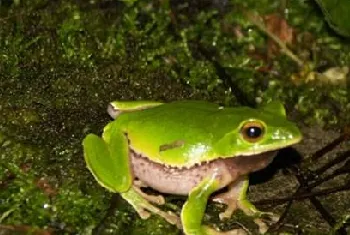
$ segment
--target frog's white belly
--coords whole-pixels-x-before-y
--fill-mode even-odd
[[[146,158],[136,153],[131,150],[131,160],[134,177],[141,181],[146,185],[160,192],[181,195],[186,195],[206,177],[215,177],[219,182],[221,188],[225,187],[232,182],[236,181],[238,177],[266,167],[273,159],[276,154],[275,151],[268,152],[252,156],[242,156],[216,160],[189,168],[184,168],[168,167],[158,163],[153,162]]]

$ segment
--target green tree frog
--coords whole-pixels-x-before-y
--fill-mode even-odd
[[[302,137],[301,133],[296,125],[286,119],[285,109],[281,103],[273,102],[259,109],[244,107],[226,108],[215,104],[202,101],[180,101],[169,103],[164,103],[152,101],[116,101],[109,104],[108,112],[115,120],[110,122],[105,128],[101,138],[93,134],[88,134],[83,142],[85,160],[88,168],[100,185],[112,192],[118,193],[133,206],[141,218],[148,218],[151,212],[157,214],[169,222],[181,228],[186,235],[198,235],[231,234],[221,232],[202,224],[208,199],[227,205],[226,210],[220,214],[220,219],[230,218],[237,207],[256,220],[262,234],[267,229],[266,225],[260,218],[264,213],[258,210],[247,200],[246,195],[248,187],[248,174],[266,167],[273,159],[279,149],[298,143]],[[188,195],[188,199],[183,206],[180,217],[172,212],[160,210],[158,206],[166,202],[161,195],[148,195],[141,190],[142,187],[150,187],[164,194]],[[228,190],[211,197],[211,194],[223,188]]]

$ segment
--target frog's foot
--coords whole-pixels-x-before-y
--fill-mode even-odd
[[[162,217],[168,222],[171,224],[175,225],[179,228],[182,228],[180,219],[174,212],[168,211],[166,212],[161,210],[157,207],[151,204],[150,202],[152,202],[156,204],[163,204],[164,198],[160,199],[156,196],[146,194],[141,191],[140,188],[132,186],[127,192],[121,193],[121,196],[132,205],[142,219],[147,219],[151,215],[150,211],[151,212],[158,215]]]

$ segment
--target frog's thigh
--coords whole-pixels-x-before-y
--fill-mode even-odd
[[[141,192],[141,191],[138,187],[132,186],[127,192],[121,193],[121,196],[130,204],[131,204],[138,213],[142,219],[147,219],[150,215],[149,211],[150,212],[157,214],[162,217],[167,221],[172,224],[176,225],[179,228],[181,228],[181,224],[180,220],[177,215],[176,216],[173,212],[167,211],[169,212],[165,212],[161,210],[157,207],[151,204],[149,200],[147,199],[147,195]],[[146,198],[144,197],[142,196],[146,196]]]

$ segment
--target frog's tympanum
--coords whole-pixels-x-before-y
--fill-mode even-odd
[[[265,167],[273,160],[277,150],[294,144],[300,141],[302,137],[300,132],[296,125],[286,119],[285,109],[281,103],[273,102],[259,109],[254,109],[246,107],[225,108],[215,104],[199,101],[182,101],[170,103],[165,103],[149,101],[130,101],[122,102],[116,101],[109,105],[108,112],[115,120],[111,122],[105,127],[102,138],[89,133],[83,141],[85,159],[88,168],[100,185],[113,192],[119,193],[123,198],[131,204],[142,218],[150,217],[150,212],[157,214],[166,220],[182,229],[186,235],[209,235],[222,233],[202,223],[208,199],[227,205],[226,210],[219,215],[221,219],[230,218],[235,209],[239,208],[246,214],[254,217],[254,221],[258,224],[262,234],[267,228],[260,218],[266,213],[258,211],[247,199],[246,195],[248,184],[248,174]],[[166,203],[162,196],[148,195],[141,190],[142,187],[150,187],[164,194],[188,195],[188,199],[183,206],[180,218],[174,213],[160,210],[157,206]],[[223,188],[228,189],[212,197],[211,194]]]

